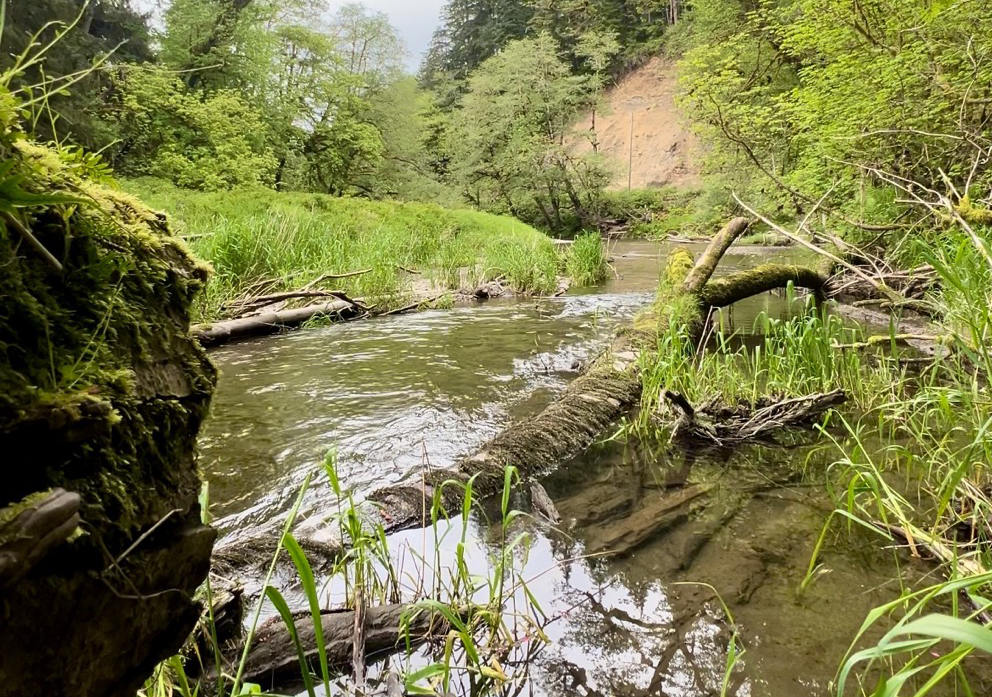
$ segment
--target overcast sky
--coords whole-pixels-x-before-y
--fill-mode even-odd
[[[404,62],[410,72],[416,72],[425,53],[438,22],[440,11],[446,0],[350,0],[366,6],[370,9],[383,12],[388,15],[390,22],[397,30],[407,49],[407,54]],[[133,6],[144,12],[151,12],[153,25],[157,25],[163,7],[168,5],[169,0],[132,0]],[[349,0],[330,0],[330,8],[332,12],[349,1]]]
[[[438,22],[439,14],[445,0],[357,0],[370,9],[386,13],[407,47],[406,65],[411,72],[415,72],[418,68]],[[348,0],[332,0],[330,9],[335,10]]]

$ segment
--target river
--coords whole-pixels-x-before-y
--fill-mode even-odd
[[[719,694],[727,667],[727,645],[735,628],[745,652],[734,667],[727,694],[739,697],[824,697],[841,659],[870,609],[894,597],[892,556],[847,535],[828,535],[816,581],[800,592],[811,554],[830,509],[821,496],[822,476],[811,486],[796,472],[827,467],[832,454],[801,436],[782,443],[723,451],[688,452],[662,446],[604,443],[543,481],[564,519],[559,533],[529,517],[515,524],[513,534],[528,533],[528,553],[517,560],[520,574],[544,615],[545,632],[553,642],[512,673],[522,693],[690,697]],[[609,339],[615,330],[651,301],[666,248],[644,242],[624,242],[612,249],[617,276],[602,286],[550,299],[516,298],[310,330],[230,346],[211,353],[222,374],[211,416],[201,440],[202,459],[218,527],[231,539],[278,518],[288,509],[306,476],[335,448],[342,482],[358,495],[409,476],[426,465],[443,468],[515,420],[538,413]],[[443,565],[453,564],[457,533],[438,540],[420,530],[397,535],[390,541],[402,567],[425,577],[436,545]],[[501,526],[476,515],[468,524],[469,562],[485,570],[504,539]],[[725,319],[745,334],[759,313],[788,314],[784,298],[769,294],[735,306]],[[723,259],[722,272],[751,266],[767,258],[768,250],[736,248]],[[318,476],[306,495],[307,508],[325,509],[337,502],[325,480]],[[702,491],[673,515],[668,507],[675,491]],[[513,506],[529,507],[527,491],[514,495]],[[325,589],[330,603],[341,593],[333,582]]]

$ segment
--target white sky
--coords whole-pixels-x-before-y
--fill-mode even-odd
[[[438,22],[440,11],[446,0],[363,0],[359,3],[373,10],[380,11],[388,15],[391,23],[398,32],[407,47],[407,54],[405,64],[410,72],[415,72],[418,68]],[[331,5],[332,10],[345,4],[346,0],[332,0]]]
[[[446,0],[354,0],[372,10],[384,12],[406,46],[407,54],[404,58],[404,64],[411,73],[416,72],[427,49],[433,33],[438,24],[440,11]],[[153,24],[156,17],[160,17],[163,6],[167,6],[169,0],[132,0],[133,6],[140,11],[153,12]],[[334,11],[350,0],[330,0],[330,9]]]

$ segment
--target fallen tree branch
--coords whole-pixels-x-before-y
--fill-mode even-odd
[[[341,318],[359,315],[361,310],[353,303],[342,300],[295,309],[264,313],[256,316],[214,323],[209,325],[202,325],[191,329],[192,334],[204,347],[214,347],[234,340],[276,333],[284,329],[296,327],[318,316],[337,316]]]
[[[787,399],[765,398],[752,405],[744,402],[734,405],[726,405],[713,400],[698,408],[693,408],[683,395],[665,390],[665,399],[678,407],[681,412],[672,432],[672,439],[699,441],[719,446],[730,446],[765,437],[775,430],[809,424],[820,418],[830,409],[846,402],[846,394],[841,390]]]

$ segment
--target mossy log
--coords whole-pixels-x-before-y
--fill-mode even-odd
[[[0,452],[4,453],[4,483],[0,490],[0,546],[3,556],[0,589],[0,672],[3,694],[132,697],[157,663],[178,651],[197,621],[200,606],[192,598],[208,571],[215,531],[202,524],[198,501],[201,485],[195,462],[195,441],[215,384],[215,372],[202,348],[189,336],[190,307],[205,284],[208,269],[194,260],[163,218],[122,193],[81,178],[54,153],[21,139],[13,144],[0,133],[0,156],[28,191],[78,203],[37,205],[19,210],[19,223],[58,260],[61,272],[23,241],[23,234],[0,219]]]

